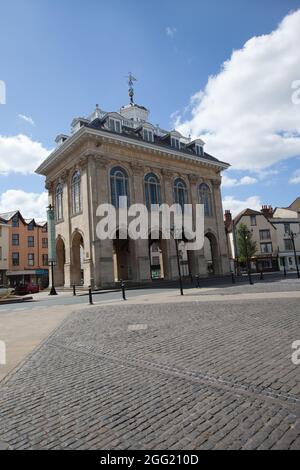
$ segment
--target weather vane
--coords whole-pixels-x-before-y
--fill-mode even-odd
[[[137,81],[135,77],[129,71],[129,75],[127,76],[129,88],[129,92],[130,102],[132,104],[134,104],[133,97],[134,97],[134,93],[133,82],[136,81]]]

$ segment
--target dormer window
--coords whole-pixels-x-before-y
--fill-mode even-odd
[[[202,146],[196,144],[195,149],[196,154],[201,157],[204,155],[204,151]]]
[[[144,128],[143,131],[143,138],[145,141],[152,142],[154,141],[153,132],[152,130]]]
[[[176,149],[180,149],[180,142],[178,138],[172,137],[171,138],[171,147],[172,147]]]
[[[111,118],[109,118],[109,129],[114,132],[119,133],[121,133],[121,124],[120,120],[115,119]]]

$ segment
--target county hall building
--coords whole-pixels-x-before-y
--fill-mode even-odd
[[[151,236],[144,240],[121,239],[117,231],[114,239],[101,240],[97,237],[96,228],[99,218],[96,214],[97,207],[103,203],[111,203],[118,209],[119,196],[127,196],[130,204],[141,203],[146,205],[166,203],[170,206],[174,203],[204,204],[205,226],[205,246],[199,251],[185,251],[183,242],[180,259],[182,276],[222,275],[229,272],[229,265],[220,189],[222,173],[229,165],[204,152],[204,143],[201,139],[191,140],[175,130],[167,131],[149,122],[149,109],[134,103],[132,81],[130,76],[130,103],[116,112],[105,112],[98,106],[88,118],[73,118],[70,136],[62,134],[56,138],[57,147],[37,169],[37,173],[46,176],[46,187],[49,192],[49,201],[55,208],[56,253],[55,286],[90,285],[96,288],[112,286],[121,279],[134,283],[151,283],[158,279],[171,280],[178,278],[178,270],[175,243],[173,239],[165,240],[158,234],[154,240]]]

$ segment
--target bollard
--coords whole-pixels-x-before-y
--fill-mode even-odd
[[[235,276],[233,272],[231,272],[232,285],[233,284],[235,284]]]
[[[198,275],[196,275],[196,285],[199,289],[200,287],[200,276]]]
[[[92,294],[92,290],[90,285],[89,288],[89,304],[92,305],[93,305]]]
[[[76,296],[76,287],[74,283],[73,286],[73,296]]]
[[[263,274],[263,270],[261,270],[260,275],[260,280],[263,280],[264,278]]]
[[[120,281],[121,283],[122,294],[123,300],[126,300],[125,289],[125,284],[123,280]]]
[[[286,268],[284,264],[284,277],[288,276],[287,275]]]

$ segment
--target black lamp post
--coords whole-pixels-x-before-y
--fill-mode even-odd
[[[292,242],[294,254],[295,262],[297,273],[297,277],[299,278],[300,276],[298,263],[296,251],[295,244],[295,237],[297,236],[292,230],[290,233],[290,238]]]
[[[177,239],[174,227],[172,227],[170,231],[171,231],[173,237],[175,242],[176,251],[177,263],[179,279],[179,282],[180,294],[183,295],[183,289],[181,272],[180,263],[179,250],[178,243],[178,239]]]
[[[55,235],[54,214],[54,209],[51,203],[48,207],[47,215],[48,231],[48,239],[49,243],[48,244],[51,256],[50,259],[49,263],[51,268],[51,288],[49,294],[50,295],[57,295],[56,288],[55,290],[54,276],[55,254]]]

